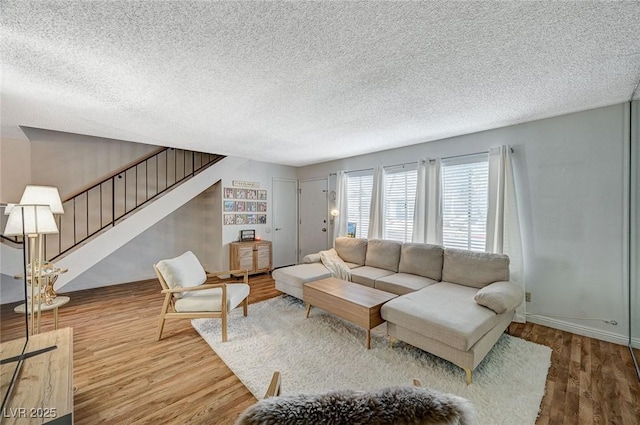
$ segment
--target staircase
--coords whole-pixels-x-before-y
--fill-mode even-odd
[[[54,288],[58,290],[195,197],[245,163],[248,160],[177,149],[163,148],[136,162],[112,173],[99,182],[78,191],[62,202],[66,213],[58,218],[59,235],[46,235],[45,242],[45,258],[56,263],[58,267],[68,268],[68,272],[60,275]],[[8,250],[19,251],[2,242],[3,260]]]
[[[57,218],[59,234],[45,236],[45,258],[51,261],[55,261],[105,230],[112,227],[143,206],[216,163],[222,160],[225,156],[170,148],[162,148],[133,163],[121,168],[104,177],[101,181],[79,190],[66,198],[63,202],[65,214]]]

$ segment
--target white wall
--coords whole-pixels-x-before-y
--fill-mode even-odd
[[[624,249],[623,238],[625,206],[624,179],[626,132],[625,123],[626,103],[603,108],[422,144],[299,168],[298,179],[304,179],[322,176],[342,170],[346,171],[410,162],[426,157],[445,157],[483,151],[506,143],[514,148],[514,166],[523,237],[527,288],[532,294],[532,302],[527,304],[527,312],[545,317],[530,317],[529,320],[574,332],[622,343],[626,341],[627,326],[626,283],[623,270]],[[615,326],[591,318],[615,320],[620,324]],[[578,319],[555,316],[574,316]]]
[[[63,200],[71,193],[99,179],[113,171],[138,159],[159,148],[158,146],[74,134],[47,130],[24,128],[25,132],[31,141],[31,160],[32,166],[30,184],[36,184],[49,185],[57,187]]]
[[[19,202],[25,187],[31,181],[31,142],[4,138],[0,140],[0,203],[15,203]]]
[[[45,130],[25,128],[29,141],[0,138],[0,202],[19,202],[26,184],[52,185],[58,187],[62,198],[66,195],[127,164],[159,148],[155,146]],[[0,283],[0,303],[13,302],[24,296],[22,288],[18,288],[11,275],[3,274]]]
[[[260,185],[260,189],[266,189],[268,206],[267,215],[267,223],[258,225],[226,225],[222,226],[222,239],[221,254],[219,260],[220,269],[228,270],[229,266],[229,243],[235,241],[239,240],[241,230],[245,230],[256,229],[256,235],[267,241],[272,240],[273,206],[273,187],[272,178],[296,179],[297,169],[293,167],[254,161],[249,161],[246,166],[239,170],[235,173],[222,180],[223,187],[232,187],[233,181],[245,181],[258,182]],[[222,225],[222,215],[218,221]],[[222,208],[222,201],[220,201],[220,208]]]
[[[272,202],[272,177],[296,179],[296,171],[293,167],[250,161],[246,166],[232,173],[175,212],[135,238],[62,288],[62,293],[146,279],[155,277],[151,265],[161,259],[173,257],[191,249],[208,270],[228,269],[229,264],[229,242],[237,240],[240,229],[253,229],[266,240],[270,240],[273,207]],[[32,163],[42,168],[53,160],[68,156],[74,158],[74,162],[62,167],[50,168],[48,173],[33,171],[40,177],[31,177],[25,182],[58,186],[62,194],[73,191],[99,177],[146,154],[157,147],[126,142],[37,130],[29,130],[29,135],[35,140],[25,144],[30,147],[26,155],[19,150],[9,152],[15,157],[21,154],[31,158]],[[269,206],[266,225],[222,226],[222,187],[232,187],[233,180],[252,181],[259,182],[261,188],[267,190]],[[3,276],[0,292],[3,303],[17,300],[13,281],[9,289],[9,280]],[[103,166],[97,171],[100,158],[110,158],[108,167]],[[19,196],[25,187],[21,184]]]
[[[206,229],[206,224],[212,212],[212,206],[208,200],[212,187],[181,207],[173,213],[157,223],[62,288],[61,292],[69,292],[86,289],[154,278],[155,274],[151,265],[162,259],[175,257],[191,249],[204,265],[212,258],[214,249]]]
[[[5,138],[0,138],[0,203],[15,203],[19,202],[25,187],[30,182],[31,166],[31,142]],[[24,296],[24,289],[21,281],[13,279],[13,275],[23,272],[21,267],[14,269],[13,264],[21,263],[22,252],[2,244],[2,252],[0,256],[0,269],[2,273],[0,277],[0,303],[16,300]],[[0,232],[3,232],[6,221],[4,214],[4,208],[0,208]]]
[[[223,179],[164,219],[159,222],[62,288],[61,293],[154,278],[152,264],[164,258],[171,258],[179,255],[188,250],[193,251],[207,270],[227,270],[229,266],[229,243],[238,239],[240,230],[253,229],[265,240],[271,240],[271,203],[272,177],[295,178],[296,169],[293,167],[250,161],[239,169],[226,175]],[[233,180],[260,182],[260,189],[267,189],[269,207],[267,225],[222,226],[222,187],[232,187]]]

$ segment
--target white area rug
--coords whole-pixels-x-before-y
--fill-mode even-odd
[[[472,401],[478,413],[478,425],[519,425],[534,424],[544,392],[547,372],[550,365],[551,348],[504,334],[474,373],[472,385],[466,386],[464,370],[402,342],[396,342],[393,349],[389,349],[384,324],[373,330],[371,351],[365,348],[365,331],[317,308],[312,308],[310,317],[306,320],[304,304],[293,297],[282,296],[249,306],[249,317],[243,317],[239,308],[233,311],[228,323],[228,342],[221,343],[220,319],[195,319],[191,323],[204,339],[257,398],[262,398],[269,384],[273,371],[282,371],[282,394],[321,392],[336,389],[352,389],[359,390],[398,385],[411,385],[413,378],[420,378],[423,386],[459,395]]]

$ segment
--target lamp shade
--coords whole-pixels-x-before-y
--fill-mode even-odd
[[[15,205],[16,204],[10,203],[9,203],[5,205],[4,215],[9,215],[12,209]]]
[[[17,236],[39,234],[54,234],[59,232],[51,209],[48,205],[14,205],[8,218],[4,233],[5,236]]]
[[[54,214],[64,214],[64,211],[57,187],[47,186],[27,185],[21,199],[20,204],[23,205],[46,205],[50,206],[51,212]]]

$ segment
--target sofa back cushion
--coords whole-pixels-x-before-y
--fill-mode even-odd
[[[440,246],[422,243],[404,243],[401,248],[399,267],[398,272],[412,274],[440,281],[442,277],[443,258],[444,248]]]
[[[401,243],[396,241],[370,239],[368,243],[366,255],[365,265],[395,272],[398,272],[399,262],[400,261]]]
[[[506,255],[481,252],[476,252],[450,248],[444,249],[444,256],[442,276],[442,281],[454,283],[477,288],[481,288],[493,282],[509,280],[509,257]]]
[[[335,241],[335,250],[343,261],[349,263],[354,263],[360,265],[364,265],[366,256],[368,242],[367,239],[344,237],[338,237]]]

